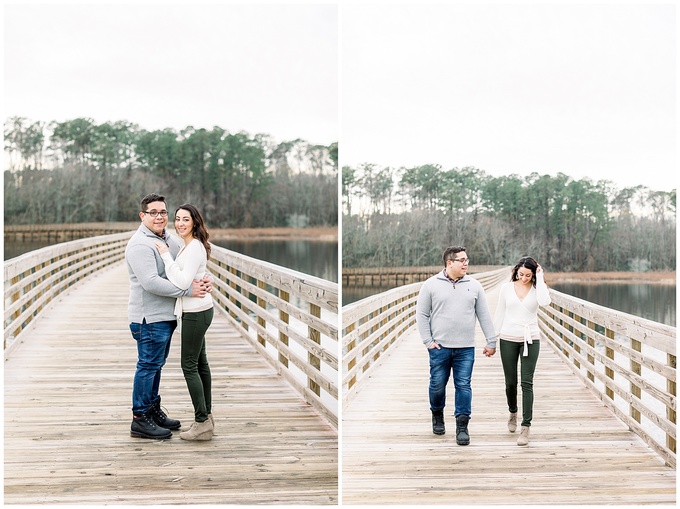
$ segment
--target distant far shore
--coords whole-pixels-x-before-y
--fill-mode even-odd
[[[625,283],[665,284],[676,285],[676,271],[644,272],[550,272],[546,271],[546,280],[549,285],[557,283]]]
[[[319,227],[297,228],[274,227],[270,228],[233,228],[229,229],[209,228],[210,241],[229,240],[312,240],[334,242],[338,241],[338,227]]]

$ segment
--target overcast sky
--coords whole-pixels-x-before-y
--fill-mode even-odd
[[[301,138],[315,144],[329,144],[339,140],[338,8],[328,3],[289,5],[240,5],[227,2],[195,5],[164,5],[160,3],[139,5],[91,2],[46,4],[5,2],[4,11],[4,112],[6,117],[19,116],[42,121],[62,121],[80,117],[93,118],[97,123],[120,120],[132,122],[147,130],[174,128],[219,126],[231,132],[267,133],[279,141]]]
[[[609,3],[605,5],[512,4],[494,5],[473,4],[439,5],[346,5],[342,10],[342,114],[341,163],[354,166],[366,162],[395,167],[435,163],[447,168],[473,166],[495,176],[513,173],[566,174],[576,178],[609,179],[621,187],[642,184],[656,190],[676,187],[677,162],[676,47],[676,5]]]
[[[4,114],[45,121],[89,117],[98,122],[127,120],[147,129],[221,126],[231,132],[268,133],[278,141],[300,138],[323,145],[340,140],[340,164],[355,166],[364,162],[393,167],[438,164],[446,168],[474,166],[492,175],[563,172],[575,178],[609,179],[621,186],[643,184],[658,190],[677,186],[677,2],[639,3],[515,3],[499,0],[492,5],[459,1],[423,5],[409,2],[342,0],[339,5],[323,0],[291,4],[275,1],[253,6],[226,1],[196,4],[107,5],[93,1],[65,4],[52,0],[48,3],[4,1]]]

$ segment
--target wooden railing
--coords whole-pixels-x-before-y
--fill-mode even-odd
[[[541,329],[558,353],[574,372],[611,410],[664,459],[667,465],[676,466],[676,328],[610,309],[551,290],[551,306],[539,309],[539,321]]]
[[[343,307],[342,311],[343,349],[342,355],[343,363],[343,404],[346,405],[357,391],[362,381],[375,369],[381,358],[398,339],[416,323],[416,300],[424,282],[419,282],[399,287],[353,303]],[[493,271],[474,274],[470,275],[478,280],[486,290],[509,278],[511,268],[505,267]]]
[[[127,232],[136,229],[138,222],[104,222],[100,223],[84,223],[50,224],[8,225],[4,225],[4,234],[5,242],[17,240],[25,241],[28,240],[44,240],[54,243],[91,237]]]
[[[343,268],[342,273],[342,282],[344,286],[383,286],[392,287],[401,286],[418,282],[422,282],[441,269],[441,266],[420,266],[416,267],[386,267],[364,268]],[[501,266],[486,266],[477,265],[469,267],[468,273],[472,274],[475,273],[490,272],[501,268]]]
[[[93,237],[50,246],[30,252],[5,262],[4,267],[4,353],[8,355],[20,334],[25,330],[55,297],[88,275],[120,261],[124,259],[126,245],[133,232]]]
[[[222,248],[213,247],[209,271],[215,276],[213,296],[218,306],[227,312],[231,321],[280,374],[289,381],[308,402],[337,428],[338,418],[338,285],[315,277],[251,258]]]
[[[224,311],[237,328],[292,386],[298,390],[302,397],[334,426],[338,427],[338,285],[321,279],[242,255],[213,245],[209,270],[214,278],[213,296],[217,309]],[[4,268],[5,280],[4,344],[6,357],[36,318],[55,297],[74,284],[96,271],[124,260],[126,244],[134,231],[73,241],[40,249],[7,261]]]

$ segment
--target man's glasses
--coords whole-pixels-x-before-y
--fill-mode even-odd
[[[160,214],[161,217],[166,217],[168,216],[168,212],[167,210],[155,211],[157,210],[152,210],[150,211],[141,211],[145,214],[149,214],[150,216],[154,218],[158,216]]]
[[[454,262],[460,262],[463,264],[469,263],[470,259],[468,258],[453,258],[455,259],[450,259]]]

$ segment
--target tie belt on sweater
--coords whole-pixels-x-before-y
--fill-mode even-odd
[[[523,356],[528,356],[528,345],[533,344],[533,340],[531,336],[531,331],[530,327],[531,323],[525,323],[523,324],[518,322],[510,321],[513,324],[522,326],[525,329],[523,334],[524,338]]]

